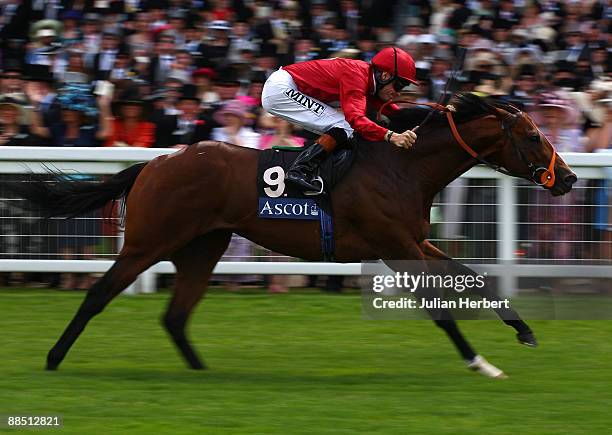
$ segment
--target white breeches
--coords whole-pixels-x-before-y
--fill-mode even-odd
[[[264,85],[262,95],[262,106],[267,112],[300,126],[307,130],[318,134],[322,134],[334,127],[343,129],[346,133],[348,138],[352,137],[354,131],[341,112],[334,108],[310,96],[301,93],[289,73],[280,69],[270,75]]]

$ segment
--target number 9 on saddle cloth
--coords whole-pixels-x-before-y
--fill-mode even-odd
[[[331,156],[323,161],[318,169],[316,176],[322,181],[322,193],[315,196],[301,192],[299,188],[291,183],[285,183],[285,175],[303,148],[292,148],[276,147],[259,153],[257,178],[258,200],[258,214],[260,218],[273,219],[319,220],[321,224],[321,242],[324,259],[328,261],[333,261],[333,233],[331,193],[334,187],[349,171],[353,161],[354,151],[346,146],[334,151]]]

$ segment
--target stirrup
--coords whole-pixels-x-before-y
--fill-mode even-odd
[[[318,177],[313,178],[311,183],[314,184],[314,182],[319,182],[321,186],[319,191],[306,191],[302,193],[307,196],[317,196],[322,194],[324,190],[324,184],[323,180],[320,176],[316,176]]]

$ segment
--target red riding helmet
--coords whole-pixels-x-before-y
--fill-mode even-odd
[[[414,84],[418,85],[418,81],[416,79],[416,70],[415,63],[410,54],[399,48],[393,47],[388,47],[383,49],[372,58],[371,63],[374,66],[378,69],[390,73],[392,76],[392,80],[399,78]]]

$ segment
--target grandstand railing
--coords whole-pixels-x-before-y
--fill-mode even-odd
[[[612,260],[593,256],[591,247],[611,242],[580,236],[569,241],[533,238],[531,227],[544,225],[554,229],[548,235],[555,233],[555,228],[577,227],[583,235],[583,229],[594,224],[590,221],[571,222],[554,220],[560,210],[575,207],[605,209],[610,214],[609,203],[596,205],[584,203],[570,204],[545,204],[523,198],[533,198],[536,187],[522,181],[496,173],[485,167],[476,166],[462,176],[458,186],[450,185],[434,204],[432,222],[437,234],[432,236],[433,241],[440,244],[456,258],[470,264],[478,270],[500,279],[500,287],[506,294],[515,291],[519,277],[565,277],[612,278]],[[46,173],[50,169],[71,173],[98,175],[113,174],[137,162],[148,161],[160,155],[172,153],[174,149],[112,148],[70,148],[9,147],[0,149],[0,173],[4,177],[35,173]],[[280,275],[361,275],[360,263],[341,264],[337,263],[303,262],[280,256],[281,261],[274,261],[269,255],[241,258],[239,262],[221,260],[214,272],[219,274]],[[0,252],[4,259],[0,259],[0,272],[103,272],[110,267],[115,252],[107,253],[108,258],[87,260],[46,258],[40,259],[20,255],[10,258],[10,252]],[[581,179],[594,180],[610,180],[612,169],[612,153],[596,153],[592,154],[564,153],[563,157]],[[142,274],[138,281],[128,292],[150,292],[155,290],[155,275],[162,273],[174,273],[171,262],[161,262]],[[584,250],[570,249],[574,256],[566,255],[562,258],[524,255],[534,246],[556,244],[587,246]],[[524,214],[534,207],[550,211],[545,222],[533,222]],[[594,192],[587,189],[609,189],[608,185],[576,186],[577,192]],[[117,240],[116,248],[121,247],[121,233],[114,236]],[[467,236],[456,228],[471,227]],[[14,234],[9,237],[20,237],[26,234]],[[460,195],[451,194],[453,187]],[[465,210],[472,210],[464,218]]]

